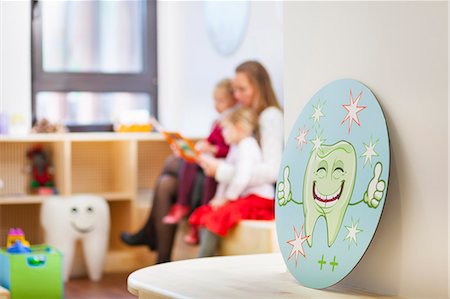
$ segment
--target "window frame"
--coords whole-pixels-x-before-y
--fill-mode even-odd
[[[31,40],[32,92],[32,113],[33,125],[36,121],[36,96],[38,92],[71,92],[75,91],[84,92],[121,92],[144,93],[149,95],[150,103],[150,108],[154,117],[158,118],[157,62],[157,21],[156,17],[157,4],[157,0],[147,0],[143,1],[146,7],[142,10],[143,18],[143,48],[142,55],[143,71],[139,73],[112,73],[86,72],[46,72],[43,68],[43,59],[42,54],[43,50],[42,37],[42,17],[39,0],[33,0],[31,14]],[[99,126],[93,125],[83,125],[81,131],[93,131]]]

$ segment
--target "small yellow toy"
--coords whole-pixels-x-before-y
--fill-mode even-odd
[[[15,245],[18,240],[24,247],[30,247],[30,243],[25,239],[25,235],[22,229],[20,228],[11,228],[7,237],[6,247],[9,248]]]
[[[151,132],[152,130],[153,129],[151,124],[121,124],[117,125],[115,130],[118,132]]]

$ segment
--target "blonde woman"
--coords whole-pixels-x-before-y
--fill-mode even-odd
[[[255,188],[269,184],[273,186],[276,181],[281,160],[283,145],[283,114],[275,95],[268,73],[260,63],[255,61],[248,61],[237,67],[235,79],[233,85],[235,98],[241,106],[252,110],[257,116],[258,128],[256,133],[261,149],[261,159],[252,169],[247,182],[247,188]],[[199,219],[194,218],[198,215],[193,214],[190,219],[191,223],[206,227],[202,232],[199,257],[210,256],[214,254],[221,236],[225,236],[229,229],[241,219],[273,219],[274,198],[274,189],[266,198],[257,197],[250,200],[246,197],[244,205],[237,209],[231,207],[231,210],[245,211],[245,213],[232,213],[228,211],[221,211],[221,213],[207,213],[207,217],[200,214]],[[201,158],[200,164],[207,175],[212,176],[221,184],[229,184],[242,175],[241,170],[237,165],[228,161],[205,156]],[[221,220],[212,221],[207,218],[216,217]],[[238,217],[237,221],[232,220],[227,216]],[[230,209],[227,204],[223,209]]]
[[[263,160],[253,173],[250,184],[257,185],[263,183],[275,183],[276,181],[281,160],[284,142],[283,139],[283,114],[274,92],[269,75],[266,70],[259,62],[253,61],[249,61],[239,65],[236,69],[236,74],[233,84],[234,95],[238,103],[243,107],[252,109],[256,114],[258,118],[258,131],[256,135],[262,150]],[[233,166],[227,163],[223,160],[210,157],[202,157],[201,164],[207,175],[215,177],[218,182],[229,182],[233,178],[235,170]]]

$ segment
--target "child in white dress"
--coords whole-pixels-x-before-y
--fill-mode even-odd
[[[219,242],[208,242],[212,240],[218,241],[218,236],[222,237],[242,219],[253,219],[270,220],[274,218],[274,208],[273,204],[274,188],[273,184],[265,183],[250,186],[250,181],[257,166],[262,160],[262,153],[257,141],[253,136],[257,128],[257,117],[250,109],[239,108],[226,115],[222,120],[223,134],[225,141],[231,145],[228,155],[224,162],[234,166],[235,172],[232,180],[228,183],[220,181],[214,198],[208,204],[197,209],[189,219],[189,223],[194,227],[206,228],[206,232],[202,236],[199,256],[212,256]]]

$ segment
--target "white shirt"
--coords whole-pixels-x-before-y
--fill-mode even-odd
[[[274,198],[274,188],[273,184],[266,183],[255,186],[250,186],[249,184],[255,169],[262,161],[262,152],[255,138],[251,137],[246,137],[240,141],[237,145],[232,145],[228,154],[225,160],[227,164],[234,166],[235,174],[229,182],[219,182],[215,197],[233,200],[251,194],[255,194],[267,198]]]
[[[250,181],[250,186],[256,186],[268,183],[273,184],[276,182],[281,161],[284,143],[283,134],[283,112],[277,108],[272,106],[267,108],[260,113],[259,120],[260,140],[262,155],[262,162],[257,165],[253,170]],[[235,167],[225,161],[221,161],[218,166],[215,177],[218,182],[230,182],[233,178],[236,171]]]

